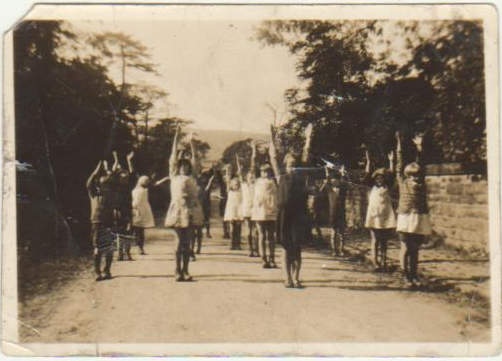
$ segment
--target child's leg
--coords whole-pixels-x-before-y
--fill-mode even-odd
[[[194,237],[194,230],[192,227],[183,228],[182,248],[183,262],[182,270],[184,279],[187,281],[191,280],[191,276],[190,276],[188,271],[190,259],[191,251],[190,245]]]
[[[295,245],[294,248],[294,255],[293,253],[294,261],[293,259],[294,267],[294,282],[296,287],[300,287],[301,286],[300,281],[300,273],[302,261],[301,254],[301,246],[299,245]]]
[[[105,266],[104,271],[105,275],[105,279],[110,279],[111,277],[111,267],[113,260],[113,250],[106,252],[105,261]]]
[[[96,247],[94,254],[94,264],[95,272],[98,277],[97,280],[101,278],[101,267],[102,257],[103,255],[101,251],[99,251]]]
[[[375,231],[374,229],[370,229],[371,243],[371,258],[374,265],[376,268],[378,265],[378,258],[377,241]]]
[[[202,225],[201,227],[197,227],[197,233],[196,237],[197,241],[197,249],[196,253],[199,254],[201,253],[201,249],[203,233],[203,230]]]
[[[401,247],[400,252],[400,265],[403,272],[408,279],[409,277],[409,245],[408,236],[406,233],[400,232],[398,234],[400,242]]]
[[[230,226],[228,221],[224,221],[223,224],[223,233],[224,231],[223,238],[225,239],[229,239],[230,237],[230,229],[229,231]]]
[[[416,280],[418,275],[417,276],[418,269],[419,255],[419,251],[420,245],[422,241],[423,236],[419,235],[413,235],[413,236],[409,243],[410,245],[410,276],[411,278]]]
[[[292,265],[290,253],[286,246],[283,250],[283,260],[284,268],[286,272],[286,276],[287,278],[285,283],[286,287],[290,287],[293,285],[292,272]]]
[[[330,232],[330,242],[331,248],[333,252],[333,255],[337,255],[338,254],[337,249],[337,235],[336,228],[333,226],[332,225]]]
[[[252,222],[250,218],[246,218],[246,224],[248,233],[247,236],[249,252],[249,256],[251,257],[254,255],[253,240],[253,226]]]
[[[252,233],[253,239],[253,250],[257,257],[260,257],[259,237],[259,228],[256,222],[255,221],[251,221],[252,226],[253,230],[253,235]]]
[[[388,243],[389,233],[390,232],[387,231],[383,232],[381,242],[381,251],[380,249],[381,255],[381,264],[384,269],[386,268],[387,264],[387,253]]]
[[[183,228],[175,228],[176,235],[175,240],[175,273],[176,281],[178,281],[182,280],[182,276],[181,263],[183,255],[182,240],[184,236],[182,229]]]
[[[266,237],[268,240],[269,247],[270,261],[272,267],[276,268],[275,257],[275,222],[271,221],[267,221],[266,224]]]
[[[346,251],[345,250],[345,234],[344,225],[336,227],[339,229],[337,230],[339,241],[339,250],[341,255],[345,255]]]
[[[258,231],[260,242],[260,247],[262,256],[262,260],[264,264],[264,265],[268,265],[267,253],[266,248],[266,233],[264,221],[258,221],[257,223],[258,227]]]
[[[234,221],[233,224],[233,233],[234,245],[235,249],[240,250],[241,248],[241,240],[242,226],[242,222],[240,221]]]

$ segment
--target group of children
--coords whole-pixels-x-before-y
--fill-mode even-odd
[[[321,186],[313,191],[309,183],[309,164],[312,129],[310,124],[305,131],[305,143],[301,154],[281,149],[284,158],[280,162],[273,129],[270,135],[269,160],[257,165],[255,142],[251,142],[252,154],[249,169],[244,173],[237,155],[234,173],[229,165],[225,165],[220,187],[225,202],[220,206],[223,217],[225,237],[231,238],[230,250],[240,250],[243,226],[247,229],[247,242],[250,257],[261,257],[263,268],[276,268],[276,241],[284,248],[285,287],[300,287],[301,252],[303,243],[310,238],[312,226],[322,236],[316,209],[319,195],[327,194],[329,209],[330,241],[334,256],[345,255],[345,203],[349,176],[343,166],[339,168],[326,161],[325,178]],[[99,163],[87,183],[91,205],[92,237],[95,249],[95,267],[98,280],[111,278],[110,270],[116,240],[119,248],[119,260],[130,260],[131,238],[136,240],[142,254],[144,254],[144,229],[154,226],[153,214],[148,199],[148,187],[170,180],[171,198],[164,225],[176,232],[175,251],[175,281],[190,281],[189,262],[200,252],[204,227],[210,239],[210,216],[211,210],[210,193],[216,174],[214,168],[200,172],[196,151],[190,138],[191,152],[178,152],[181,131],[177,128],[169,161],[169,176],[153,184],[148,176],[136,177],[132,161],[133,153],[127,155],[128,169],[123,169],[118,162],[118,155],[114,152],[115,163],[110,171],[105,161]],[[422,136],[418,135],[413,140],[417,150],[417,161],[403,167],[401,134],[397,133],[397,165],[394,165],[394,150],[389,155],[390,168],[380,168],[371,172],[371,160],[367,151],[366,179],[371,187],[365,226],[371,231],[372,255],[377,270],[387,267],[387,241],[397,232],[401,245],[401,266],[409,285],[418,285],[417,271],[419,247],[430,232],[424,180],[424,172],[421,164]],[[389,192],[395,183],[399,189],[399,203],[396,216]],[[104,277],[100,266],[105,256]]]

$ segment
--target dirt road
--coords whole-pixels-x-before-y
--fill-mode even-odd
[[[334,259],[322,251],[305,251],[302,273],[304,289],[286,289],[283,285],[283,269],[262,269],[258,258],[247,258],[247,251],[229,251],[228,240],[221,240],[221,232],[216,228],[214,239],[204,239],[203,252],[189,268],[196,281],[188,283],[174,282],[173,233],[164,229],[154,229],[147,232],[146,255],[134,254],[135,261],[113,263],[113,280],[96,283],[90,265],[88,269],[63,289],[51,295],[32,300],[25,305],[25,324],[21,333],[25,342],[156,343],[297,342],[430,342],[485,341],[489,339],[489,322],[474,322],[469,307],[462,307],[431,292],[414,292],[405,289],[397,276],[373,273],[368,267],[348,259]]]

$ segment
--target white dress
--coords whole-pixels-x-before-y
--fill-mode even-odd
[[[240,190],[236,191],[234,190],[230,190],[227,195],[227,201],[225,209],[224,217],[224,221],[239,221],[243,220],[242,203],[242,194]]]
[[[242,208],[243,218],[251,218],[252,214],[253,205],[254,191],[254,184],[244,183],[243,183],[241,187],[242,189]]]
[[[278,213],[277,192],[277,185],[273,179],[264,178],[260,178],[256,180],[254,188],[254,196],[252,214],[252,221],[273,221],[277,220]]]
[[[150,204],[148,198],[148,188],[137,186],[132,192],[132,209],[133,221],[132,223],[134,227],[146,228],[150,228],[155,226],[154,218]]]
[[[365,228],[386,229],[396,228],[396,217],[392,206],[391,199],[388,188],[386,187],[381,187],[373,186],[370,192],[365,224]]]
[[[198,187],[193,177],[184,175],[176,175],[171,178],[170,190],[171,188],[171,199],[164,226],[169,227],[184,228],[199,224],[199,218],[202,219],[202,215],[199,215],[199,209],[201,214],[202,212],[198,199]]]

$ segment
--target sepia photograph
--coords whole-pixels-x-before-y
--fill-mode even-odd
[[[484,356],[500,354],[500,142],[497,8],[490,5],[208,5],[40,4],[35,6],[4,35],[4,78],[2,268],[2,350],[7,355],[42,356]]]

